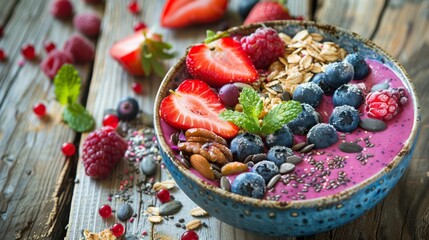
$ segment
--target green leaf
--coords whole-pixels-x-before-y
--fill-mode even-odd
[[[95,125],[95,121],[91,115],[83,106],[78,103],[71,103],[64,109],[63,116],[64,121],[68,123],[69,127],[76,131],[77,132],[85,132],[89,131],[93,129]]]
[[[142,67],[146,76],[149,76],[151,73],[151,59],[152,55],[151,55],[149,50],[147,46],[143,46],[142,49],[141,54],[141,61]]]
[[[263,109],[263,102],[258,93],[258,92],[253,89],[249,88],[244,88],[240,94],[239,99],[239,101],[243,108],[243,112],[253,118],[255,121],[258,120],[260,114]]]
[[[247,115],[242,112],[240,112],[229,110],[225,110],[218,115],[222,119],[233,123],[244,130],[249,132],[258,134],[260,132],[260,128],[258,123],[254,121],[255,120],[251,117]]]
[[[205,43],[207,44],[208,43],[212,42],[221,38],[229,36],[229,33],[224,31],[225,32],[218,32],[217,34],[214,32],[210,30],[207,30],[206,32],[207,36],[204,42]]]
[[[163,66],[158,62],[157,61],[153,61],[152,64],[153,69],[156,74],[160,77],[164,77],[165,73]]]
[[[68,64],[64,64],[60,69],[56,75],[54,79],[55,93],[56,97],[61,105],[65,105],[73,103],[78,99],[80,92],[81,84],[81,80],[79,76],[78,71],[73,67],[75,66]]]
[[[299,102],[295,101],[289,101],[287,102],[283,102],[279,104],[269,111],[265,117],[263,118],[261,131],[265,134],[270,134],[281,128],[283,125],[288,123],[298,116],[302,112],[302,108]]]

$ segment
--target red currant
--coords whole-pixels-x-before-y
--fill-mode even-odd
[[[33,112],[39,117],[43,117],[46,113],[46,108],[44,104],[42,103],[37,103],[33,105]]]
[[[112,209],[109,204],[108,206],[107,204],[102,206],[99,209],[99,215],[103,218],[105,219],[106,218],[110,217],[112,214]]]
[[[133,1],[130,1],[128,5],[128,9],[132,14],[136,14],[140,11],[140,7],[137,1],[135,0],[131,0]]]
[[[61,150],[64,155],[68,157],[73,156],[75,154],[76,150],[76,148],[74,144],[69,142],[67,142],[62,145],[62,149]]]
[[[170,201],[170,192],[166,189],[162,189],[158,192],[157,193],[157,197],[162,203],[166,203],[166,202]]]
[[[108,114],[104,116],[103,121],[103,126],[109,126],[113,128],[116,128],[118,125],[119,120],[117,116],[113,114]]]
[[[142,84],[135,82],[134,82],[131,87],[133,88],[131,89],[135,92],[133,93],[140,94],[141,94],[143,90]]]
[[[36,56],[36,54],[34,46],[31,44],[25,44],[21,49],[21,51],[23,55],[25,58],[25,59],[29,60],[33,60]]]
[[[125,231],[125,230],[124,226],[120,223],[118,223],[114,224],[111,228],[111,230],[114,236],[119,237],[123,235]]]
[[[48,53],[56,48],[56,47],[55,43],[51,41],[47,41],[46,43],[45,41],[44,47],[46,52]]]
[[[6,54],[4,50],[0,48],[0,61],[4,61],[6,58]]]
[[[143,29],[147,28],[147,25],[144,23],[140,21],[141,22],[137,22],[134,26],[133,28],[135,32],[139,31]]]
[[[198,240],[199,238],[198,234],[195,231],[191,230],[187,230],[189,231],[184,232],[181,237],[180,239],[183,240]]]

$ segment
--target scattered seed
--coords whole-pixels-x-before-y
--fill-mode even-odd
[[[151,155],[144,156],[142,161],[140,164],[140,168],[143,174],[150,176],[154,174],[155,173],[157,169],[157,165],[156,161],[155,156],[151,154]]]
[[[373,132],[379,132],[385,130],[387,127],[386,123],[383,121],[378,119],[370,118],[363,118],[359,123],[359,125],[362,129]]]
[[[300,150],[308,144],[305,142],[301,142],[299,143],[298,143],[292,146],[291,149],[294,151],[298,151]]]
[[[130,218],[131,218],[134,212],[133,208],[132,207],[129,203],[125,203],[121,205],[117,211],[116,214],[117,217],[120,221],[125,222]]]
[[[278,181],[280,179],[281,175],[279,174],[276,175],[270,179],[270,180],[267,185],[267,189],[272,189]]]
[[[182,203],[180,201],[174,200],[176,201],[171,201],[164,204],[159,207],[159,214],[163,216],[167,215],[171,215],[178,212],[182,207]]]
[[[231,186],[230,182],[228,178],[224,176],[223,175],[220,179],[220,187],[225,190],[228,191],[230,191],[231,190]]]
[[[286,162],[286,163],[281,164],[279,172],[282,174],[288,173],[294,170],[295,169],[295,165],[291,163]]]
[[[350,153],[357,153],[362,151],[363,149],[363,147],[356,143],[355,143],[344,142],[339,145],[339,149],[343,152]]]
[[[302,160],[302,158],[298,156],[295,155],[287,157],[286,162],[289,163],[296,165],[297,164],[301,162]]]
[[[308,145],[307,145],[300,150],[298,151],[301,153],[307,153],[311,151],[315,145],[316,144],[310,144]]]

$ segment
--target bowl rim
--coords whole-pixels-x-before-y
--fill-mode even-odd
[[[405,81],[401,80],[405,86],[409,89],[412,97],[412,103],[414,106],[414,115],[413,126],[410,134],[403,147],[391,162],[374,175],[357,184],[347,189],[335,194],[305,200],[281,201],[258,199],[239,195],[209,184],[204,181],[177,162],[175,155],[162,134],[160,123],[159,108],[160,103],[164,97],[160,96],[166,91],[168,91],[167,86],[170,81],[174,80],[173,74],[185,64],[187,52],[171,67],[160,84],[154,103],[154,126],[159,145],[180,173],[190,179],[203,189],[211,191],[233,201],[254,206],[261,207],[280,209],[308,207],[317,207],[337,204],[378,180],[385,174],[390,172],[397,167],[404,158],[412,149],[413,144],[417,143],[417,138],[421,122],[420,108],[415,88],[410,77],[401,64],[383,49],[369,39],[365,38],[354,32],[333,25],[318,23],[311,21],[283,20],[278,21],[272,21],[254,24],[235,26],[225,31],[231,34],[238,34],[246,30],[254,30],[259,27],[264,26],[276,28],[276,26],[285,27],[289,25],[301,25],[306,29],[310,26],[326,31],[341,32],[351,36],[361,42],[393,63],[393,64],[399,71],[394,73],[405,76]]]

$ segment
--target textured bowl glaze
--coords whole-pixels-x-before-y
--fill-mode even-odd
[[[191,78],[187,71],[184,56],[172,67],[162,82],[156,97],[154,109],[155,113],[154,119],[155,129],[160,146],[161,154],[167,168],[182,190],[197,204],[218,219],[235,227],[272,236],[297,236],[308,235],[330,230],[355,219],[374,206],[388,194],[402,176],[410,161],[418,135],[420,122],[419,106],[415,92],[408,75],[400,64],[378,46],[354,33],[333,26],[300,21],[277,21],[264,24],[287,34],[292,35],[304,29],[322,34],[326,40],[336,42],[348,52],[358,52],[366,58],[378,60],[384,63],[394,71],[404,84],[411,96],[410,102],[414,105],[414,113],[415,117],[411,134],[398,154],[389,165],[373,176],[363,182],[337,194],[314,199],[284,202],[261,200],[240,196],[210,185],[204,182],[181,165],[168,145],[166,138],[171,137],[162,135],[159,113],[159,106],[162,99],[168,95],[170,89],[175,89],[181,81],[187,78]],[[261,25],[255,24],[247,26],[235,27],[227,31],[233,34],[246,35],[256,30]]]

